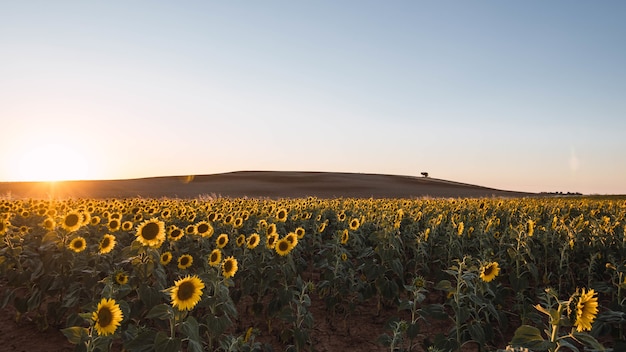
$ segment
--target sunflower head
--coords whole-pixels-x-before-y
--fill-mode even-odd
[[[234,276],[238,269],[238,264],[237,260],[233,257],[229,255],[222,263],[222,273],[225,278],[229,278]]]
[[[350,221],[349,226],[350,230],[352,230],[353,231],[358,229],[360,225],[360,223],[359,219],[355,218]]]
[[[341,241],[340,239],[341,244],[347,244],[349,240],[349,233],[347,229],[345,230],[343,230],[341,237]]]
[[[284,222],[287,220],[288,214],[288,210],[284,208],[280,208],[282,209],[278,209],[276,213],[276,220],[279,222]]]
[[[213,267],[216,267],[220,265],[222,257],[222,253],[221,253],[220,249],[214,249],[209,256],[208,261],[209,265]]]
[[[275,246],[278,239],[278,234],[274,232],[266,236],[266,247],[269,249],[274,249]]]
[[[236,239],[236,243],[237,247],[242,247],[246,242],[246,238],[244,234],[240,234]]]
[[[176,281],[175,282],[173,287],[169,288],[170,297],[172,306],[180,310],[191,310],[200,302],[202,295],[202,291],[205,286],[201,279],[197,275],[189,276]]]
[[[68,246],[71,250],[77,253],[84,251],[86,248],[86,241],[83,237],[79,236],[71,240]]]
[[[593,296],[597,295],[593,289],[586,291],[583,287],[582,291],[577,291],[571,296],[567,306],[568,312],[568,316],[573,323],[579,333],[587,330],[591,330],[593,321],[594,321],[598,312],[598,298]]]
[[[256,233],[252,233],[247,239],[246,244],[248,249],[253,249],[257,247],[260,241],[260,236]]]
[[[96,311],[92,313],[92,318],[95,328],[99,335],[113,335],[123,319],[123,315],[121,309],[114,299],[109,299],[103,298],[97,306]]]
[[[195,233],[203,237],[207,237],[207,238],[211,237],[214,233],[214,229],[212,225],[206,221],[201,221],[195,225],[196,230]]]
[[[124,285],[127,283],[128,283],[129,278],[127,274],[125,272],[121,271],[115,274],[115,281],[120,285]]]
[[[82,219],[83,221],[82,215],[77,211],[73,211],[68,213],[67,213],[62,220],[61,225],[63,228],[69,232],[72,232],[78,230],[83,224]]]
[[[229,238],[227,234],[220,234],[216,240],[216,246],[219,248],[224,248],[227,244],[229,242]]]
[[[169,232],[169,239],[172,241],[177,241],[181,239],[185,234],[185,232],[181,229],[175,226],[171,228]]]
[[[305,231],[304,228],[300,227],[299,227],[295,229],[295,232],[298,238],[298,239],[302,239],[305,235]]]
[[[481,267],[480,272],[480,278],[485,282],[490,282],[498,275],[500,271],[499,264],[496,262],[491,262]]]
[[[101,254],[105,254],[111,252],[115,246],[116,242],[116,237],[110,234],[105,234],[101,240],[99,244],[99,253]]]
[[[277,253],[281,256],[286,256],[291,250],[293,248],[291,244],[287,238],[286,237],[277,241],[274,248],[276,252]]]
[[[182,254],[178,259],[178,268],[183,270],[188,268],[192,265],[193,261],[193,257],[191,255],[187,254]]]
[[[156,218],[154,218],[145,221],[137,227],[137,230],[135,235],[138,241],[142,244],[150,247],[157,248],[161,246],[165,239],[165,226],[164,222]]]
[[[166,251],[160,255],[160,263],[164,266],[168,265],[171,261],[173,257],[172,253],[170,251]]]

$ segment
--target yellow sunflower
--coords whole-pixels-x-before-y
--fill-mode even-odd
[[[297,246],[298,242],[298,238],[295,232],[289,232],[285,237],[286,240],[290,243],[291,249],[295,248]]]
[[[253,249],[257,247],[260,241],[260,236],[256,233],[252,233],[247,239],[247,244],[246,244],[248,249]]]
[[[238,217],[234,220],[233,227],[238,229],[242,227],[244,222],[243,218],[239,217]]]
[[[112,251],[116,244],[116,237],[110,234],[105,234],[101,240],[99,244],[99,252],[100,254],[104,254],[108,253]]]
[[[223,275],[225,278],[229,278],[234,276],[238,269],[238,264],[237,260],[233,257],[229,255],[222,263],[222,271]]]
[[[327,225],[327,223],[325,222],[321,223],[320,223],[318,227],[318,232],[320,233],[324,232],[325,229]]]
[[[69,232],[72,232],[78,230],[82,225],[82,215],[77,211],[73,211],[68,213],[64,216],[64,217],[61,223],[62,227]]]
[[[244,234],[241,234],[237,237],[236,242],[237,247],[242,247],[246,242],[246,238]]]
[[[221,253],[220,249],[214,249],[209,256],[208,261],[209,265],[213,267],[216,267],[220,265],[222,257],[222,253]]]
[[[286,221],[288,216],[288,212],[287,209],[283,208],[279,209],[278,209],[276,213],[276,220],[280,222],[284,222]]]
[[[574,325],[579,333],[586,330],[591,330],[593,322],[598,312],[598,298],[593,296],[597,293],[592,289],[587,292],[586,293],[583,287],[581,294],[575,294],[577,300],[576,307],[576,313]]]
[[[291,244],[287,238],[283,238],[279,240],[278,240],[275,245],[275,250],[279,255],[284,256],[288,254],[291,250],[293,248]]]
[[[266,238],[266,248],[270,249],[274,249],[275,246],[278,239],[278,234],[274,232],[275,233],[268,234]]]
[[[90,224],[94,226],[100,224],[101,220],[102,219],[98,216],[93,216],[91,219]]]
[[[8,221],[4,220],[2,221],[0,221],[0,235],[1,235],[7,232],[8,229],[11,225]]]
[[[170,240],[173,241],[177,241],[181,239],[185,234],[185,232],[181,229],[175,226],[173,226],[170,230],[168,235]]]
[[[347,229],[346,229],[344,230],[343,230],[341,238],[341,244],[346,244],[348,242],[349,238],[349,233]]]
[[[219,248],[224,248],[227,244],[229,242],[229,238],[227,234],[220,234],[216,240],[216,246]]]
[[[277,229],[276,224],[270,224],[266,229],[266,235],[270,235],[276,233],[277,233]]]
[[[77,253],[84,251],[86,248],[86,241],[83,237],[79,236],[71,240],[71,241],[68,246],[68,248]]]
[[[214,233],[214,229],[212,225],[206,221],[201,221],[195,225],[196,229],[195,233],[203,237],[205,237],[210,238]]]
[[[122,285],[126,285],[124,284],[128,283],[129,278],[127,274],[125,272],[121,271],[115,274],[115,280],[118,284]]]
[[[107,335],[114,334],[117,328],[123,319],[123,315],[119,306],[114,299],[109,299],[103,298],[97,306],[96,311],[92,315],[92,319],[95,323],[95,327],[99,335]]]
[[[138,241],[144,245],[152,247],[157,248],[161,246],[165,239],[165,226],[164,222],[155,218],[145,221],[137,227],[137,230],[135,235]]]
[[[42,223],[42,227],[50,231],[56,228],[56,223],[54,219],[50,217],[47,217]],[[0,223],[0,235],[2,232],[2,226]]]
[[[359,219],[355,218],[351,220],[349,224],[349,229],[354,231],[358,229],[360,225]]]
[[[110,219],[107,225],[108,228],[110,232],[114,232],[119,230],[121,225],[120,220],[118,219],[112,218],[114,219]]]
[[[295,232],[298,238],[298,239],[302,239],[304,237],[305,233],[305,232],[304,228],[300,227],[299,227],[295,229]]]
[[[160,263],[164,266],[168,265],[171,261],[173,257],[172,253],[169,251],[165,251],[167,252],[162,253],[160,257]]]
[[[491,262],[481,267],[480,278],[485,282],[490,282],[498,275],[500,271],[499,264],[496,262]]]
[[[131,221],[124,221],[121,225],[121,229],[124,231],[128,231],[132,229],[133,225],[133,222]]]
[[[201,279],[197,275],[189,276],[189,275],[184,278],[175,281],[174,286],[169,289],[170,293],[171,303],[173,307],[179,310],[191,310],[200,302],[202,295],[202,291],[205,286]]]
[[[192,265],[193,261],[193,257],[191,255],[187,254],[182,254],[178,259],[178,268],[183,270],[188,268]]]

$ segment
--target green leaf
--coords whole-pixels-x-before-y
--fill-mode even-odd
[[[543,338],[541,334],[540,330],[532,326],[526,325],[521,325],[516,331],[510,343],[514,346],[520,346],[529,348],[535,350],[540,351],[544,351],[549,349],[553,344]]]
[[[177,352],[181,351],[181,340],[177,338],[171,338],[162,332],[158,332],[155,338],[154,345],[156,352]]]
[[[158,319],[165,320],[170,319],[170,317],[174,316],[174,312],[172,307],[166,304],[161,304],[154,306],[149,312],[146,317],[146,318],[151,319]]]
[[[89,330],[86,328],[75,326],[63,329],[61,331],[71,344],[79,344],[81,343],[88,338]]]
[[[572,335],[576,340],[588,347],[590,347],[598,351],[604,351],[606,350],[603,345],[598,342],[594,337],[586,333],[574,332],[573,331]]]
[[[202,352],[203,349],[199,334],[199,326],[197,321],[194,317],[190,316],[180,325],[181,331],[188,339],[188,351],[193,352]]]
[[[435,289],[444,291],[449,292],[453,291],[452,285],[450,281],[448,280],[442,280],[436,284]]]

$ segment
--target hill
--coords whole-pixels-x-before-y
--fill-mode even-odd
[[[123,198],[137,197],[154,198],[195,198],[200,196],[290,198],[314,196],[320,198],[350,197],[361,198],[467,197],[519,197],[536,195],[531,193],[508,191],[432,178],[394,175],[351,173],[319,172],[255,171],[240,171],[228,173],[190,176],[175,176],[117,180],[42,182],[8,182],[0,183],[0,196],[7,198]]]

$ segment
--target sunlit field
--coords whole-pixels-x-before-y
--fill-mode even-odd
[[[389,317],[371,337],[371,345],[388,351],[527,350],[543,351],[623,349],[626,341],[626,200],[622,198],[579,198],[363,199],[346,198],[310,199],[146,199],[0,200],[0,300],[2,308],[13,307],[18,317],[34,319],[40,328],[58,328],[79,351],[215,351],[317,350],[316,326],[323,321],[339,326],[355,324],[365,306]]]

